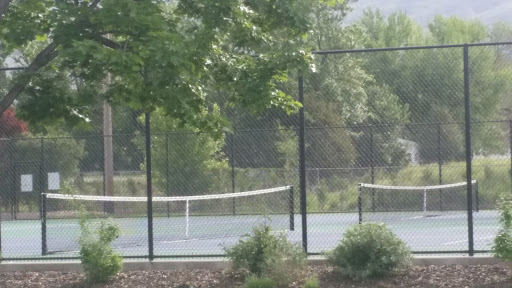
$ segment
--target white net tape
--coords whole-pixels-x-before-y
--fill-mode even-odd
[[[201,200],[222,199],[226,199],[242,197],[255,196],[272,193],[287,191],[292,187],[290,186],[283,186],[274,188],[259,190],[243,192],[219,194],[206,195],[186,196],[164,197],[153,197],[152,202],[169,202],[188,201]],[[47,199],[75,200],[90,201],[120,202],[147,202],[147,197],[134,197],[112,196],[102,196],[80,195],[59,194],[51,193],[46,194]]]
[[[434,190],[450,188],[463,187],[467,185],[467,183],[465,182],[459,182],[461,183],[446,184],[442,185],[424,186],[399,186],[381,185],[371,184],[361,183],[360,186],[361,187],[377,189],[388,190],[419,190],[423,191],[428,190]],[[472,184],[476,184],[477,182],[478,181],[474,180],[473,179]]]

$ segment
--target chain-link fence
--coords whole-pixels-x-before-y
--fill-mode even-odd
[[[40,136],[0,130],[0,183],[1,249],[4,260],[77,258],[80,213],[84,214],[94,223],[110,217],[122,228],[122,236],[114,245],[123,256],[139,258],[219,256],[255,225],[265,223],[287,234],[292,241],[302,244],[311,255],[334,248],[348,227],[367,221],[384,222],[417,253],[473,253],[489,251],[498,227],[497,204],[501,196],[512,192],[512,66],[511,45],[481,44],[407,48],[316,52],[316,71],[302,76],[294,75],[279,87],[304,105],[301,113],[288,115],[274,109],[257,116],[228,105],[219,93],[211,97],[232,124],[234,130],[221,136],[184,129],[176,131],[175,124],[157,111],[151,114],[151,127],[144,125],[145,114],[116,106],[112,112],[112,132],[101,131],[106,119],[99,114],[92,132],[54,132]],[[155,198],[148,206],[148,196]]]

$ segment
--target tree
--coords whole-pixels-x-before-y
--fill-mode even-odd
[[[102,98],[115,105],[127,105],[132,108],[150,111],[159,106],[165,114],[185,124],[211,131],[220,129],[222,122],[208,110],[205,88],[215,88],[228,94],[229,103],[242,105],[254,113],[273,106],[291,113],[298,107],[298,102],[275,88],[277,83],[285,81],[288,69],[298,68],[307,69],[309,56],[301,40],[310,27],[307,18],[310,0],[277,0],[273,1],[235,0],[222,1],[210,0],[181,1],[90,0],[74,1],[68,0],[12,0],[3,12],[0,41],[11,51],[22,48],[37,40],[48,44],[29,60],[28,68],[17,76],[10,89],[0,100],[0,112],[4,111],[18,99],[23,118],[32,121],[53,121],[63,118],[72,123],[82,123],[91,117],[93,104]],[[100,87],[108,72],[114,79],[105,93],[76,87]],[[20,99],[23,90],[32,90],[28,97]],[[68,79],[67,87],[55,84]]]
[[[210,133],[202,133],[196,128],[189,126],[180,128],[179,121],[167,118],[163,109],[158,109],[151,114],[151,125],[153,129],[152,146],[152,170],[157,188],[163,195],[172,196],[179,196],[194,195],[214,192],[218,193],[224,188],[222,180],[230,180],[230,172],[227,161],[221,151],[224,143],[224,137],[216,138]],[[134,141],[138,148],[143,151],[145,147],[144,137],[138,137]],[[211,113],[218,114],[220,110],[216,109]],[[144,115],[139,120],[144,122]]]
[[[415,125],[408,125],[408,131],[404,135],[407,139],[418,143],[423,162],[438,161],[437,146],[437,138],[438,128],[434,126],[426,128],[417,124],[422,123],[451,123],[440,127],[442,141],[443,161],[463,159],[464,155],[463,137],[464,133],[463,126],[455,124],[464,121],[464,84],[462,48],[456,49],[430,49],[411,51],[400,51],[365,54],[366,62],[366,70],[374,76],[378,83],[389,86],[392,92],[398,96],[400,101],[408,106],[410,112],[409,121]],[[428,25],[428,31],[423,31],[419,25],[402,13],[393,13],[385,20],[378,11],[369,10],[363,16],[359,24],[369,37],[368,47],[394,47],[420,45],[430,45],[481,42],[488,38],[489,33],[483,24],[477,21],[465,21],[455,17],[445,18],[438,16]],[[505,75],[495,66],[496,52],[488,47],[479,48],[471,47],[470,54],[472,121],[490,120],[493,111],[497,111],[507,87]],[[500,153],[503,149],[502,141],[498,141],[502,133],[497,126],[483,125],[473,125],[473,150],[478,153]]]

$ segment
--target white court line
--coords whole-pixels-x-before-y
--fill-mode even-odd
[[[443,245],[450,245],[455,244],[468,242],[468,240],[459,240],[461,241],[456,241],[443,243]],[[475,240],[480,240],[491,239],[495,237],[496,236],[490,236],[486,237],[482,237],[474,239]]]

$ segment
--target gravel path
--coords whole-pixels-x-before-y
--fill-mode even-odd
[[[82,288],[86,287],[103,288],[134,288],[143,287],[188,288],[210,287],[217,288],[243,288],[244,277],[227,271],[217,270],[185,270],[183,271],[141,271],[124,273],[120,274],[107,284],[92,286],[87,286],[84,282],[83,275],[78,273],[60,273],[56,272],[36,273],[8,273],[0,274],[0,288],[7,288]],[[449,266],[418,266],[393,277],[376,281],[371,281],[360,283],[353,282],[339,277],[333,272],[332,268],[323,266],[317,267],[310,267],[308,272],[298,279],[297,283],[293,283],[290,287],[301,287],[305,278],[311,275],[317,275],[320,283],[320,288],[348,287],[361,288],[419,287],[424,288],[437,287],[506,288],[512,287],[512,270],[511,266],[499,265],[463,266],[447,265]]]

